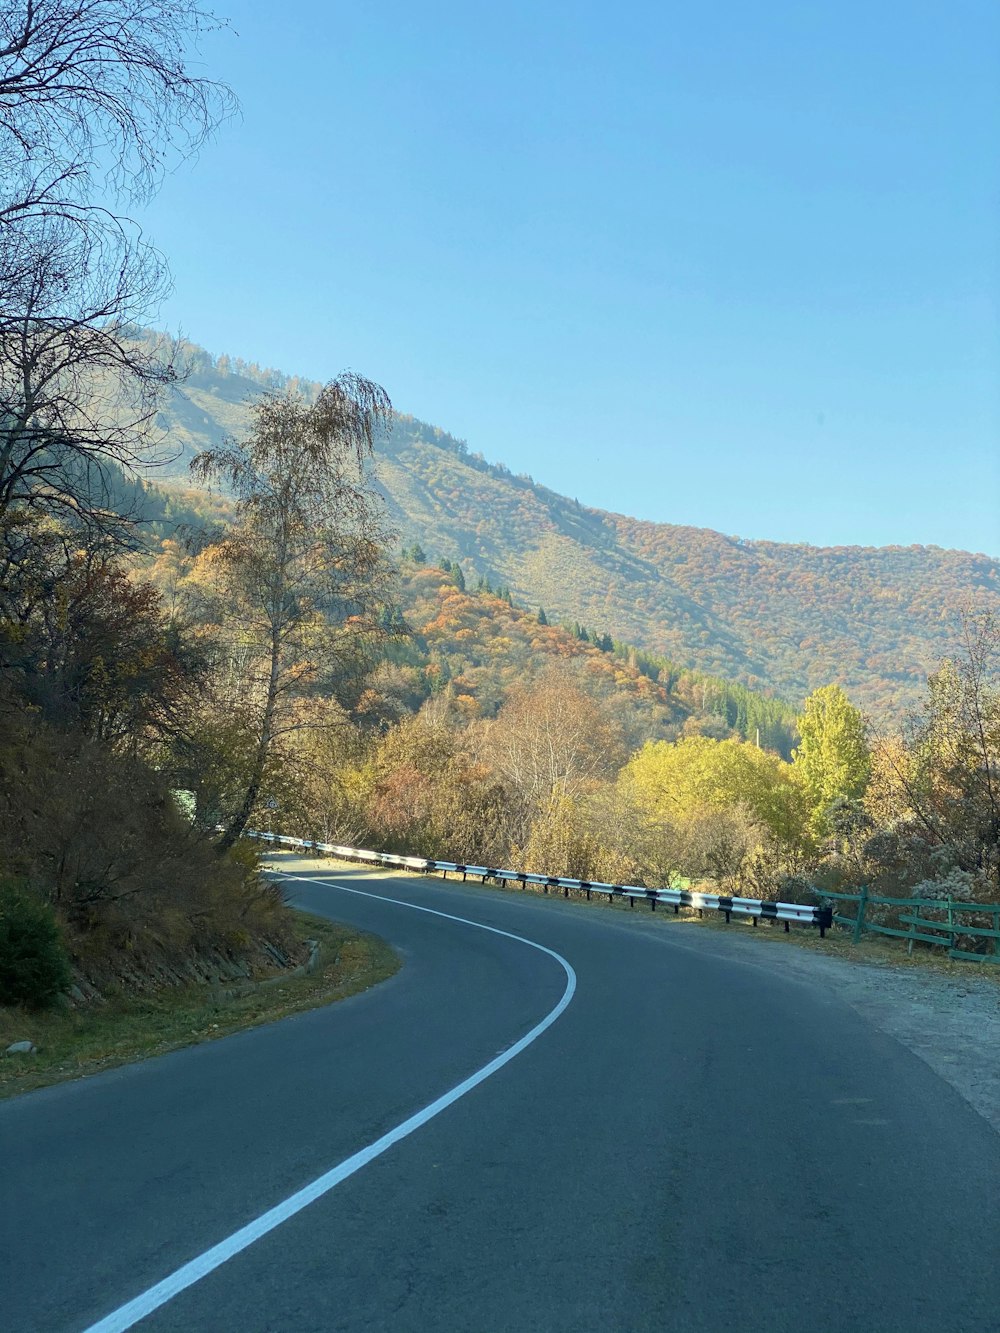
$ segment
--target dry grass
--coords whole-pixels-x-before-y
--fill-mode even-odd
[[[397,956],[383,940],[315,917],[295,913],[294,928],[299,938],[320,941],[320,965],[313,974],[295,978],[279,972],[265,983],[230,989],[215,985],[170,988],[139,996],[121,993],[108,996],[104,1004],[38,1013],[0,1007],[0,1052],[13,1042],[28,1039],[38,1048],[36,1055],[0,1057],[0,1098],[107,1069],[256,1026],[353,995],[393,975],[400,965]]]

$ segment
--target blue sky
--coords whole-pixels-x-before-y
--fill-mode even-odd
[[[200,62],[237,91],[244,113],[168,180],[141,220],[171,260],[176,288],[159,321],[209,348],[322,380],[349,366],[382,382],[397,406],[466,439],[472,449],[586,503],[660,521],[701,525],[744,537],[829,544],[937,544],[1000,554],[1000,10],[992,0],[688,4],[424,3],[372,0],[362,5],[220,0],[233,29],[205,40]]]

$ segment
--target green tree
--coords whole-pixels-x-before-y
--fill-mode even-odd
[[[793,753],[793,769],[808,796],[817,830],[825,827],[824,811],[835,801],[859,800],[865,792],[871,769],[870,753],[862,713],[851,704],[839,685],[828,685],[813,692],[806,700],[798,725],[801,740],[799,746]]]
[[[10,881],[0,881],[0,1005],[10,1006],[23,1005],[31,1009],[44,1008],[54,1003],[59,994],[68,988],[72,980],[72,973],[57,921],[50,906],[32,895],[24,887]]]

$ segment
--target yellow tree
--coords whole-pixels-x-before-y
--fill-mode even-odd
[[[853,706],[839,686],[832,684],[816,690],[806,699],[802,715],[798,719],[798,728],[801,738],[800,746],[793,752],[793,767],[809,798],[814,826],[820,831],[825,827],[824,811],[838,800],[857,801],[864,795],[871,771],[871,761],[864,720],[860,710]]]
[[[796,848],[805,842],[809,809],[801,789],[792,779],[791,768],[776,755],[734,738],[721,741],[698,735],[672,743],[661,741],[647,743],[624,768],[621,780],[650,811],[669,823],[689,821],[706,810],[720,810],[741,807],[749,812],[783,844]]]

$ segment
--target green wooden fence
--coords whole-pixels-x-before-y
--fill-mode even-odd
[[[1000,963],[1000,904],[973,904],[952,900],[888,898],[872,895],[864,885],[856,894],[817,890],[820,898],[834,900],[834,923],[850,928],[855,944],[867,932],[906,940],[908,953],[912,953],[914,942],[946,948],[950,957],[982,962]],[[853,916],[837,910],[836,902],[856,904]],[[984,952],[974,948],[978,940],[984,941]]]

